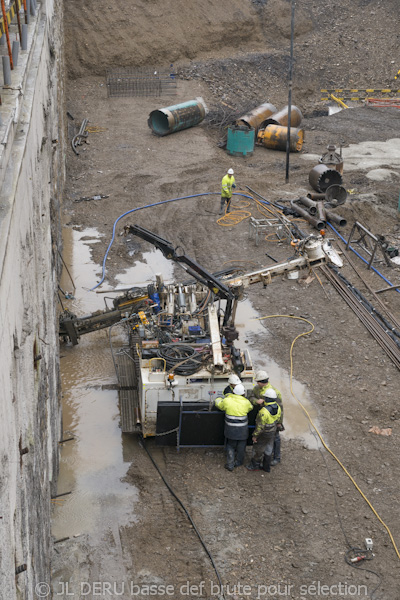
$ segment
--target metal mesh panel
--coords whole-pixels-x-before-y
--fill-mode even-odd
[[[176,93],[177,83],[176,77],[172,67],[169,69],[160,69],[156,67],[152,68],[127,68],[111,69],[106,72],[106,82],[109,97],[116,96],[122,97],[174,95]]]

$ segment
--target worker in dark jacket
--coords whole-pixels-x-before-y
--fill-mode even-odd
[[[237,384],[234,388],[233,393],[229,393],[223,398],[217,398],[214,405],[220,410],[225,412],[225,422],[224,433],[226,440],[226,445],[227,461],[225,468],[230,471],[243,464],[248,433],[248,413],[254,408],[248,399],[244,397],[245,389],[242,384]]]
[[[277,397],[276,392],[272,389],[267,389],[264,393],[263,398],[257,402],[263,405],[256,418],[256,423],[253,435],[253,453],[251,463],[247,466],[247,470],[254,471],[262,469],[267,472],[270,472],[271,462],[275,436],[277,428],[277,424],[281,417],[281,409],[277,401]],[[261,461],[263,461],[263,465],[261,468]]]
[[[266,390],[271,389],[276,392],[277,402],[281,409],[281,417],[278,423],[274,442],[272,466],[274,466],[281,462],[281,444],[280,431],[284,431],[283,420],[284,411],[281,392],[269,383],[269,376],[267,372],[263,370],[259,370],[255,376],[256,384],[249,399],[255,406],[263,396]]]

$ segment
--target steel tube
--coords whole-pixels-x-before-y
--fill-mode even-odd
[[[301,203],[308,207],[309,211],[309,212],[311,215],[315,215],[317,212],[317,202],[315,202],[309,198],[307,197],[300,197],[299,199]]]
[[[11,85],[11,76],[10,59],[8,55],[2,57],[3,71],[3,77],[4,85],[7,86]]]
[[[19,47],[20,46],[19,41],[13,41],[12,46],[12,58],[14,66],[16,66],[18,65]]]
[[[267,119],[264,123],[265,126],[272,124],[277,125],[288,127],[289,123],[289,107],[285,105],[285,107]],[[302,118],[302,114],[300,110],[297,106],[293,105],[292,104],[290,114],[290,127],[297,128],[301,124]]]
[[[288,128],[280,125],[269,125],[264,129],[259,130],[257,138],[257,144],[262,145],[267,148],[277,150],[285,151],[288,137]],[[290,152],[299,152],[302,147],[304,139],[304,130],[302,129],[290,128]]]
[[[340,226],[344,227],[347,223],[346,219],[337,215],[334,213],[325,209],[325,211],[326,219],[332,221]]]
[[[325,212],[324,205],[322,201],[318,201],[316,211],[317,209],[317,215],[320,220],[327,221],[327,217],[325,216]]]
[[[28,47],[28,25],[26,24],[22,24],[21,31],[21,49],[22,51],[26,51]]]
[[[307,196],[307,198],[309,198],[315,201],[322,200],[323,200],[327,197],[325,197],[325,193],[308,193]]]
[[[208,111],[206,106],[202,98],[198,98],[188,102],[159,109],[151,112],[148,119],[148,125],[156,135],[162,136],[191,127],[200,123],[204,118]]]
[[[248,113],[238,119],[235,123],[239,126],[244,125],[250,128],[255,128],[255,134],[257,134],[259,128],[264,121],[269,117],[277,112],[276,107],[270,103],[265,102]]]
[[[302,208],[292,200],[291,199],[290,203],[294,211],[295,211],[317,229],[319,230],[324,228],[325,224],[324,222],[310,215],[307,210],[306,210]]]

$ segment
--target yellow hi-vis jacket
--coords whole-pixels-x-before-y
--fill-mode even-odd
[[[234,176],[231,176],[227,174],[223,177],[222,182],[221,197],[231,198],[232,194],[232,188],[234,184],[235,186],[235,181]]]
[[[271,402],[265,403],[258,413],[256,420],[256,424],[254,432],[252,437],[258,437],[262,433],[267,432],[271,432],[276,430],[276,425],[279,420],[281,416],[281,409],[278,403],[273,401]]]
[[[277,402],[281,409],[281,416],[278,422],[283,424],[283,418],[284,414],[282,396],[280,391],[269,383],[261,387],[257,385],[253,388],[251,400],[255,406],[258,400],[262,398],[265,392],[269,389],[273,389],[277,395]]]
[[[215,401],[215,406],[220,410],[225,412],[225,423],[224,434],[227,439],[238,440],[245,440],[248,436],[248,419],[247,414],[254,408],[248,399],[242,396],[231,393],[222,398],[217,398]]]

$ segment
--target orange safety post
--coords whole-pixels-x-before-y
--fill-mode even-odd
[[[10,66],[11,70],[13,69],[13,65],[12,54],[9,35],[7,16],[5,8],[5,4],[4,0],[1,0],[3,19],[4,28],[6,36],[10,62]]]
[[[23,0],[23,3],[25,15],[25,24],[29,24],[28,23],[27,9],[26,0]]]
[[[21,43],[22,35],[20,17],[19,11],[20,9],[20,0],[15,0],[16,13],[17,17],[18,26],[19,36],[20,43]]]

